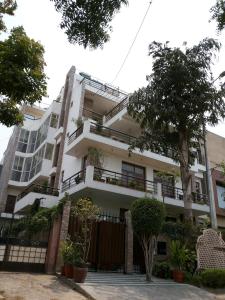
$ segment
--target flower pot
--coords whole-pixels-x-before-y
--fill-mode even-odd
[[[61,268],[61,276],[65,276],[65,267],[64,264]]]
[[[175,282],[182,283],[184,282],[184,272],[179,270],[173,270],[173,278]]]
[[[66,264],[64,268],[65,272],[65,276],[68,278],[73,278],[73,266],[68,264]]]
[[[78,267],[74,266],[73,269],[73,277],[75,282],[80,283],[84,283],[85,280],[87,275],[88,269],[87,267]]]

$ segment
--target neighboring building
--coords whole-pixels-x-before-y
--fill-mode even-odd
[[[52,206],[67,193],[76,199],[82,196],[89,196],[105,212],[122,217],[133,201],[137,198],[147,196],[152,196],[165,203],[167,211],[167,219],[174,221],[183,219],[183,193],[180,178],[175,178],[174,174],[179,171],[179,165],[171,159],[169,150],[167,156],[149,151],[141,152],[135,149],[130,155],[128,150],[130,141],[140,135],[140,126],[127,114],[128,95],[119,89],[99,81],[84,73],[76,74],[73,66],[67,76],[65,85],[59,97],[46,111],[36,108],[26,108],[23,113],[32,115],[35,119],[26,119],[22,127],[15,127],[4,157],[2,175],[0,181],[0,207],[2,212],[12,212],[16,197],[17,199],[14,210],[17,214],[25,211],[36,199],[41,199],[41,206]],[[193,177],[192,183],[195,196],[192,206],[193,214],[196,218],[201,215],[209,214],[209,207],[206,194],[204,157],[201,145],[198,151],[198,158],[192,167]],[[170,174],[166,179],[162,179],[157,172],[163,172]]]
[[[225,138],[210,132],[207,133],[208,156],[209,158],[212,177],[214,197],[216,211],[218,228],[225,228],[225,178],[224,173],[220,166],[223,161],[225,161]]]

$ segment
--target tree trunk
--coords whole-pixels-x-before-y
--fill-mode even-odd
[[[156,243],[156,238],[153,236],[149,237],[145,237],[145,236],[141,238],[141,243],[144,254],[145,261],[146,275],[146,281],[147,281],[151,282],[152,280],[153,261],[155,247]]]
[[[187,134],[184,132],[180,132],[179,153],[180,171],[183,191],[184,211],[185,220],[189,222],[193,222],[192,205],[192,174],[190,170],[189,161],[189,148]]]

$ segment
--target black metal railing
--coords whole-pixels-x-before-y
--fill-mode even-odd
[[[83,133],[83,125],[82,125],[79,127],[69,136],[68,141],[68,145],[69,145],[79,136]]]
[[[70,177],[68,178],[64,181],[63,180],[62,187],[62,192],[66,191],[67,190],[76,185],[77,185],[82,182],[86,180],[85,179],[86,169],[84,169],[76,173]]]
[[[28,193],[33,192],[47,195],[58,196],[59,194],[59,190],[49,186],[34,184],[32,184],[27,188],[20,194],[17,197],[17,201],[18,201],[27,195]]]
[[[94,180],[105,183],[133,189],[140,191],[152,193],[156,194],[157,192],[157,184],[151,181],[142,179],[137,177],[131,176],[116,172],[108,170],[95,167],[94,170]]]
[[[163,197],[167,197],[172,198],[178,200],[183,200],[183,189],[175,187],[171,185],[168,185],[162,184],[162,195]]]
[[[103,115],[100,114],[96,112],[86,108],[83,108],[83,116],[89,118],[98,122],[102,122],[103,120]]]
[[[192,193],[193,197],[193,202],[197,204],[204,204],[208,205],[208,195],[195,192]]]
[[[95,88],[100,92],[101,91],[102,93],[106,93],[120,99],[123,99],[125,95],[126,97],[127,95],[128,94],[122,91],[118,88],[115,87],[108,84],[106,84],[99,82],[99,81],[92,78],[85,78],[81,81],[88,85]]]
[[[129,97],[127,96],[119,103],[111,110],[105,115],[105,120],[107,121],[109,120],[122,110],[122,109],[126,107],[129,101]]]
[[[120,142],[125,143],[129,145],[134,141],[136,140],[136,137],[132,136],[117,130],[107,127],[91,122],[90,131],[92,133],[94,133],[100,135],[104,137],[107,137]]]

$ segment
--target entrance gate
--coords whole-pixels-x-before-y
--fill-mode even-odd
[[[38,235],[35,238],[31,239],[25,236],[17,237],[15,233],[13,233],[12,227],[20,219],[16,219],[14,215],[14,219],[0,218],[1,233],[0,240],[0,270],[11,271],[41,272],[45,272],[45,262],[47,253],[48,239],[48,232],[45,232]]]
[[[106,215],[102,215],[93,223],[92,227],[91,242],[89,256],[89,260],[90,266],[89,271],[96,271],[100,270],[105,271],[124,272],[125,262],[125,220],[118,217],[114,217]],[[69,228],[68,232],[72,240],[76,240],[76,235],[79,231],[79,221],[75,216],[70,217]]]

